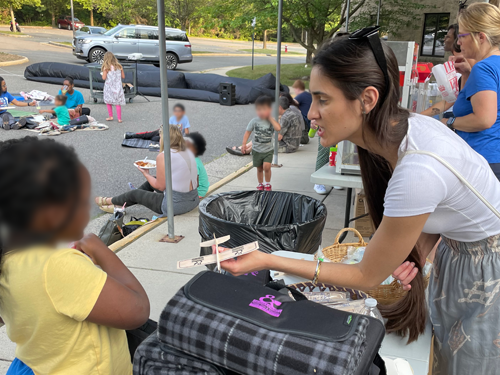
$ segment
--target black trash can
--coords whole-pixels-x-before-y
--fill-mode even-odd
[[[270,253],[280,250],[284,250],[310,254],[316,252],[320,246],[327,213],[326,206],[319,201],[308,196],[293,193],[273,191],[269,192],[263,191],[236,191],[213,195],[202,201],[199,206],[199,232],[204,242],[213,239],[214,233],[218,238],[228,234],[232,238],[222,246],[231,248],[255,241],[259,242],[260,251]],[[201,248],[200,255],[212,254],[212,248]]]

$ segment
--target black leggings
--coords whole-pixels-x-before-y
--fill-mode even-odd
[[[158,214],[162,214],[162,204],[164,196],[164,193],[154,189],[149,183],[150,182],[146,181],[137,189],[129,191],[125,193],[118,196],[112,197],[112,204],[116,206],[122,206],[126,203],[127,207],[137,204],[143,205]]]
[[[158,130],[147,132],[136,133],[133,135],[129,137],[131,138],[135,138],[149,140],[153,141],[158,142],[160,141],[159,128]]]

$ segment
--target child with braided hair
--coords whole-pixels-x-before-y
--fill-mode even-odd
[[[33,136],[0,142],[0,188],[3,193],[0,197],[0,318],[5,322],[9,338],[17,344],[16,358],[8,371],[8,375],[27,374],[133,374],[125,330],[140,327],[149,317],[149,300],[140,283],[114,253],[93,234],[84,236],[84,231],[89,219],[90,176],[73,149],[49,139],[39,140]],[[76,241],[74,248],[58,248],[57,244]]]

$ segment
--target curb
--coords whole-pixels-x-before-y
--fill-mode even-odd
[[[58,29],[51,26],[22,26],[23,28],[34,29],[38,29],[36,28],[43,29]],[[10,25],[0,25],[0,27],[10,27]]]
[[[247,57],[252,55],[251,53],[232,53],[234,54],[226,53],[214,53],[196,54],[196,51],[191,54],[194,56],[238,56]],[[255,56],[260,57],[275,57],[278,55],[274,54],[257,54],[257,53],[253,55]],[[297,55],[293,54],[294,55],[285,55],[285,57],[304,57],[307,55],[305,54],[301,55]],[[284,52],[280,55],[283,57]]]
[[[56,46],[65,48],[69,48],[71,49],[74,47],[72,46],[67,45],[60,43],[56,42],[52,42],[50,40],[47,44],[53,45]],[[44,44],[45,44],[45,43],[41,43]]]
[[[115,253],[117,253],[141,237],[157,227],[167,221],[167,217],[163,218],[160,218],[149,224],[144,225],[133,232],[128,236],[116,242],[108,247]],[[245,173],[252,168],[253,164],[252,165],[252,161],[236,171],[231,173],[214,184],[210,186],[206,196],[208,196],[223,186],[241,175]]]
[[[29,62],[29,60],[27,57],[21,56],[22,58],[17,60],[2,62],[0,62],[0,66],[8,66],[17,65]]]
[[[32,36],[28,35],[24,35],[8,34],[0,33],[0,36],[14,37],[21,38],[29,38]]]

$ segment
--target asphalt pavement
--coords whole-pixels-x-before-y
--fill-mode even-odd
[[[91,172],[94,195],[113,196],[126,191],[128,181],[137,186],[143,182],[143,175],[133,166],[133,162],[146,156],[153,159],[157,154],[147,150],[123,148],[121,144],[125,132],[137,132],[155,130],[160,126],[162,113],[161,100],[157,97],[149,97],[150,103],[141,97],[137,97],[134,102],[123,107],[123,123],[110,122],[108,131],[87,131],[65,134],[55,137],[58,141],[74,147],[83,162]],[[226,153],[225,147],[229,145],[240,144],[245,127],[250,119],[254,117],[254,110],[252,105],[241,105],[228,107],[213,103],[198,102],[172,99],[169,106],[171,111],[174,104],[178,102],[185,104],[193,131],[200,131],[207,139],[207,153],[201,158],[205,164],[217,160]],[[0,35],[0,44],[2,52],[18,54],[29,58],[30,63],[14,66],[0,67],[0,75],[6,80],[9,92],[14,93],[36,89],[55,95],[60,87],[56,85],[37,83],[25,80],[23,74],[27,65],[38,62],[51,61],[73,64],[84,64],[73,56],[70,49],[44,44],[58,35],[64,35],[67,30],[35,29],[24,29],[33,36],[29,38],[18,38]],[[179,71],[199,71],[227,66],[244,66],[249,64],[249,58],[245,56],[196,56],[193,63],[180,65]],[[90,101],[89,90],[80,88],[93,115],[98,121],[105,122],[107,112],[104,104],[95,104]],[[0,130],[0,141],[35,134],[27,131],[8,131]],[[235,166],[221,161],[221,165],[216,168],[221,175],[232,173]],[[255,57],[256,65],[276,63],[274,57]],[[283,58],[283,63],[296,63],[301,60],[294,58]],[[91,216],[97,216],[102,213],[94,205]]]

